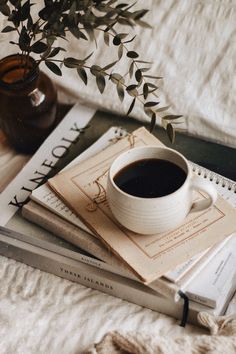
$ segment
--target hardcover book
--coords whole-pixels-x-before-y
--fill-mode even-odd
[[[93,265],[89,264],[70,258],[66,253],[67,248],[51,241],[40,240],[41,248],[35,238],[28,238],[27,242],[23,241],[24,237],[22,234],[0,227],[0,254],[14,259],[39,269],[56,275],[78,283],[134,303],[173,317],[179,319],[183,317],[183,301],[181,300],[177,303],[169,298],[162,296],[153,290],[139,282],[127,278],[110,272]],[[203,305],[190,301],[189,308],[188,322],[199,325],[197,318],[199,312],[203,312],[207,311],[216,316],[224,313],[232,295],[232,291],[215,309],[210,309]],[[65,254],[61,255],[60,250]],[[47,250],[51,248],[55,250]]]

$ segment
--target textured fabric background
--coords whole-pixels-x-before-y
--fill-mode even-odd
[[[170,336],[176,336],[188,334],[196,335],[204,331],[192,326],[188,326],[184,329],[178,325],[177,321],[171,318],[152,311],[107,295],[38,270],[6,258],[0,256],[0,354],[52,354],[56,353],[65,354],[78,354],[89,348],[94,342],[98,342],[108,331],[116,330],[146,332],[153,335]]]
[[[134,47],[140,54],[141,59],[154,61],[152,73],[164,77],[164,82],[160,84],[160,96],[162,104],[171,104],[171,113],[182,114],[186,117],[186,123],[183,127],[191,134],[232,146],[236,147],[236,124],[235,113],[236,79],[234,74],[236,67],[236,1],[230,0],[139,0],[135,7],[140,8],[147,8],[151,11],[146,15],[146,19],[154,27],[151,29],[135,28],[136,38]],[[75,70],[65,69],[63,79],[50,74],[60,87],[73,97],[103,108],[121,113],[126,112],[130,102],[129,98],[121,105],[111,83],[102,96],[97,89],[93,76],[87,87],[80,81]],[[82,58],[94,50],[94,54],[88,62],[106,64],[111,62],[116,57],[113,49],[108,48],[103,42],[102,32],[98,37],[98,50],[93,43],[89,48],[86,40],[82,44],[73,38],[69,39],[67,56]],[[14,45],[10,50],[6,35],[1,35],[1,53],[15,52]],[[127,72],[127,64],[125,60],[118,65],[120,71]],[[141,109],[137,108],[134,112],[135,116],[141,119],[145,119]],[[122,30],[127,32],[127,28]]]
[[[148,15],[149,22],[153,24],[153,30],[138,30],[139,34],[135,43],[135,47],[143,59],[154,60],[153,73],[164,77],[165,81],[161,84],[160,93],[163,104],[171,104],[173,113],[180,113],[187,117],[185,128],[189,133],[236,147],[235,93],[236,89],[236,80],[234,75],[236,63],[236,4],[234,0],[190,0],[139,0],[138,6],[152,9]],[[188,325],[186,329],[179,327],[174,319],[89,289],[0,256],[0,352],[5,354],[20,353],[28,354],[39,353],[79,353],[88,348],[94,342],[100,340],[107,331],[115,330],[148,332],[149,334],[174,337],[183,334],[199,334],[201,330]],[[78,98],[102,108],[124,113],[130,103],[128,99],[122,106],[111,88],[107,87],[103,95],[99,93],[92,78],[86,88],[77,77],[76,72],[64,69],[63,78],[52,77],[62,90],[71,96],[72,101]],[[73,55],[82,59],[92,49],[79,45],[72,39],[68,42],[69,56]],[[102,57],[107,64],[115,58],[109,49],[105,52],[104,45],[100,46],[93,54],[94,61],[99,63]],[[4,35],[0,36],[2,56],[14,52],[15,48],[9,49],[8,41]],[[135,116],[144,119],[141,110],[136,109]],[[127,68],[121,63],[121,68],[125,73]],[[99,43],[104,40],[98,39]]]

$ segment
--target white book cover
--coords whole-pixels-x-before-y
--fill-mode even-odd
[[[217,307],[219,302],[226,297],[229,292],[233,290],[234,292],[236,289],[236,234],[234,234],[228,241],[225,245],[212,259],[208,264],[205,270],[199,273],[194,279],[187,287],[185,290],[186,295],[192,300],[204,304],[204,303],[211,307]]]
[[[87,128],[90,121],[93,117],[96,111],[78,104],[77,103],[69,112],[61,122],[57,126],[35,153],[18,174],[9,184],[1,194],[0,197],[0,225],[5,226],[22,206],[27,202],[28,198],[32,191],[46,180],[48,175],[55,167],[57,163],[68,155],[70,151],[71,145],[79,143],[79,135]]]

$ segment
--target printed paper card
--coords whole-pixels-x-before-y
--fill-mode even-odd
[[[236,216],[236,210],[227,203],[220,195],[215,205],[206,211],[190,213],[183,223],[173,231],[162,234],[148,235],[136,234],[126,229],[118,223],[111,213],[106,197],[107,174],[113,160],[121,153],[136,146],[151,145],[161,145],[160,141],[151,134],[144,128],[140,128],[94,156],[49,180],[49,184],[64,201],[81,219],[107,246],[110,250],[124,261],[143,282],[148,283],[153,281],[186,260],[228,236],[236,230],[235,220]],[[196,193],[196,199],[206,197],[200,193]]]

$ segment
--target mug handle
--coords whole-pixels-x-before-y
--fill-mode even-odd
[[[194,211],[199,211],[207,209],[215,203],[217,199],[217,191],[213,185],[209,182],[205,180],[198,176],[193,176],[191,182],[191,186],[189,187],[196,191],[200,190],[208,194],[209,198],[194,202],[190,211],[190,212]]]

